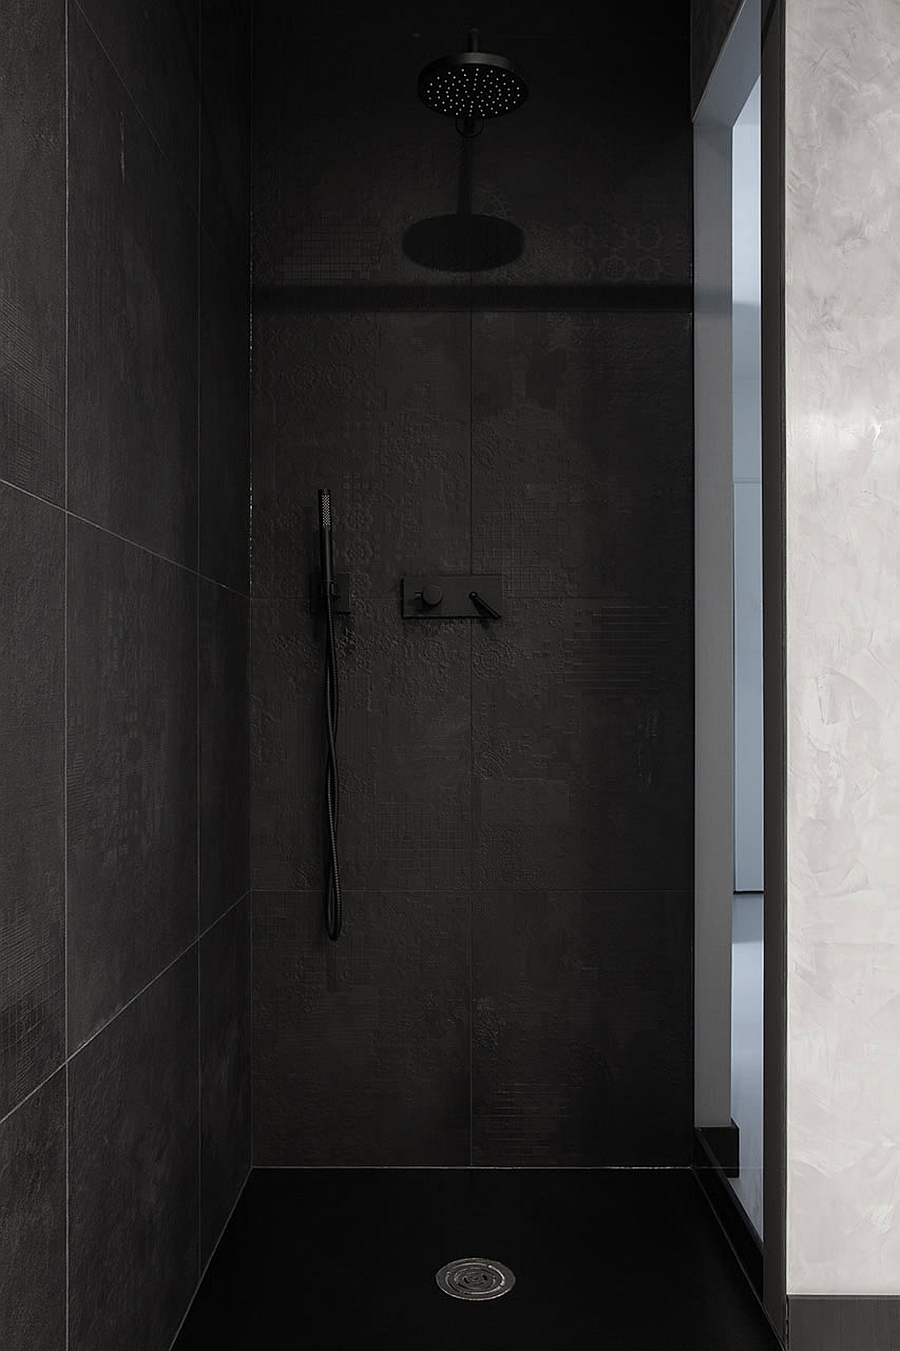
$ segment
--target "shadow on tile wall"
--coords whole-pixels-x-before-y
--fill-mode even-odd
[[[318,15],[311,45],[292,6],[261,0],[256,17],[254,136],[254,471],[252,675],[254,951],[254,1161],[259,1164],[688,1164],[691,1123],[690,1051],[692,627],[691,151],[687,5],[585,26],[581,17],[493,5],[481,17],[483,46],[511,55],[531,76],[530,101],[468,144],[415,98],[416,73],[427,60],[464,44],[465,32],[404,12],[341,32],[333,15]],[[316,554],[316,489],[333,491],[338,566],[351,572],[352,614],[340,622],[346,933],[332,949],[321,925],[322,633],[308,599]],[[502,622],[402,622],[398,586],[404,573],[501,572],[506,595]],[[460,211],[491,226],[466,270]]]
[[[0,238],[0,710],[0,1202],[2,1208],[0,1346],[45,1351],[160,1351],[169,1345],[249,1169],[249,734],[247,722],[249,618],[249,4],[242,0],[12,0],[3,7]]]

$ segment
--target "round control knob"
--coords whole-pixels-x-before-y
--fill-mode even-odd
[[[433,607],[439,604],[443,598],[443,592],[441,588],[435,584],[429,584],[424,587],[421,594],[423,605],[429,607]]]

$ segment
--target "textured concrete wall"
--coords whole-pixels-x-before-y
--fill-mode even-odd
[[[786,79],[787,610],[789,952],[788,957],[788,1290],[800,1294],[900,1293],[900,1150],[900,590],[900,21],[895,0],[788,0]]]

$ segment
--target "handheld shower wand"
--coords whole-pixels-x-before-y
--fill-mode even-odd
[[[334,941],[340,936],[342,925],[342,903],[337,836],[339,819],[339,778],[336,743],[337,739],[339,708],[338,674],[334,622],[334,579],[330,491],[324,489],[319,492],[320,558],[326,633],[325,698],[326,762],[325,787],[325,816],[326,856],[324,897],[325,925],[329,938]]]

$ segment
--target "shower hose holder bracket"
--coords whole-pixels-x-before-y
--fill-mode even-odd
[[[335,572],[332,576],[332,613],[337,614],[351,614],[350,597],[350,572]],[[324,603],[323,588],[324,584],[322,574],[318,571],[313,575],[311,589],[313,600],[322,607]]]
[[[502,618],[503,595],[502,577],[498,575],[441,576],[429,575],[402,578],[402,615],[404,619],[450,619],[461,618],[494,620]]]

